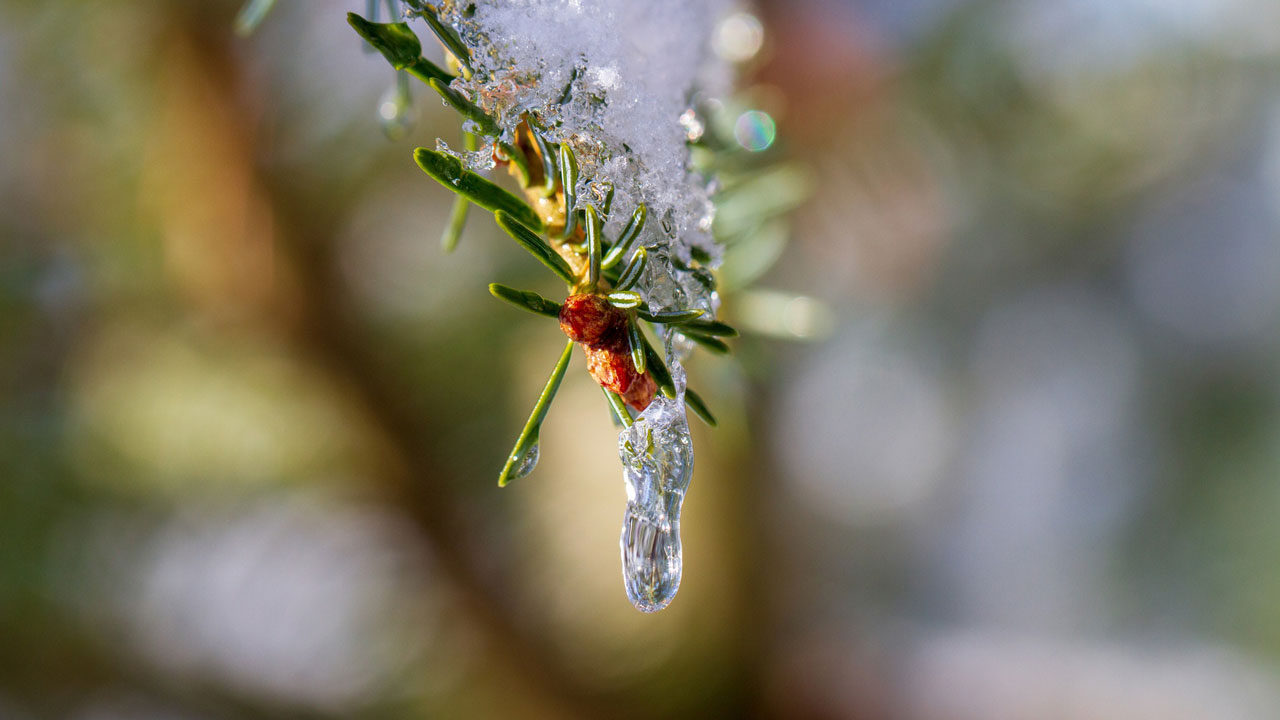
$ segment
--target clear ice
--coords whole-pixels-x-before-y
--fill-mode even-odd
[[[493,154],[493,143],[484,143],[478,150],[472,151],[465,150],[456,151],[451,148],[441,139],[436,140],[436,150],[457,158],[462,161],[465,168],[474,172],[485,172],[494,168],[496,164]]]
[[[404,73],[398,73],[396,82],[386,90],[378,101],[377,112],[379,121],[383,131],[389,139],[394,140],[402,138],[411,131],[415,121],[412,97],[411,97]]]
[[[693,455],[684,403],[684,374],[678,363],[673,363],[672,372],[678,392],[674,400],[659,394],[619,437],[619,454],[623,464],[627,499],[620,539],[620,546],[625,589],[629,600],[641,612],[655,612],[663,609],[672,601],[680,585],[682,573],[682,551],[680,537],[680,513],[693,470]]]

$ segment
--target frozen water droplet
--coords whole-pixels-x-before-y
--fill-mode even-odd
[[[646,612],[655,612],[666,607],[674,597],[680,585],[682,572],[682,551],[680,537],[680,516],[682,505],[692,474],[693,456],[683,398],[683,378],[677,382],[678,396],[675,400],[658,395],[628,429],[623,430],[619,438],[619,453],[623,463],[627,500],[620,540],[624,582],[628,598],[637,609]]]
[[[652,247],[649,250],[649,257],[639,289],[649,306],[651,312],[686,309],[692,305],[685,288],[677,282],[675,271],[666,250]]]
[[[522,478],[530,474],[535,468],[538,462],[540,453],[540,447],[537,441],[530,445],[518,459],[509,476],[511,480]]]
[[[643,612],[655,612],[665,608],[678,592],[682,573],[682,552],[679,534],[678,518],[673,520],[646,511],[629,502],[624,517],[621,544],[625,587],[628,598],[637,609]]]
[[[397,140],[406,136],[414,125],[414,117],[412,99],[406,86],[398,81],[385,91],[378,103],[377,112],[380,124],[385,135],[392,140]]]

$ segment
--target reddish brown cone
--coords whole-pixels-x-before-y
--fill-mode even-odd
[[[649,373],[638,373],[631,358],[626,314],[599,295],[581,294],[567,297],[559,314],[560,328],[570,339],[583,345],[587,357],[589,374],[603,387],[619,395],[632,408],[642,411],[649,405],[658,388]]]

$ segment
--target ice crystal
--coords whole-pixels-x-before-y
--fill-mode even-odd
[[[462,161],[465,168],[474,172],[485,172],[494,168],[496,164],[493,154],[493,143],[487,143],[475,151],[456,151],[452,149],[441,139],[436,140],[436,150],[457,158]]]

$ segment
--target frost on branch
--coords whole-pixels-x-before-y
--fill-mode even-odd
[[[657,0],[497,0],[490,2],[449,2],[439,9],[441,19],[451,24],[471,51],[472,77],[454,81],[453,86],[497,119],[507,141],[515,140],[515,128],[526,114],[535,121],[549,140],[570,143],[579,161],[578,203],[600,206],[609,183],[616,189],[606,231],[615,237],[637,204],[646,203],[651,218],[640,241],[650,250],[651,265],[639,289],[653,311],[701,307],[712,317],[719,303],[711,283],[690,266],[694,247],[716,264],[721,254],[710,233],[712,211],[708,181],[689,171],[688,123],[680,121],[698,92],[720,92],[729,72],[709,49],[714,25],[728,5],[719,1]]]

